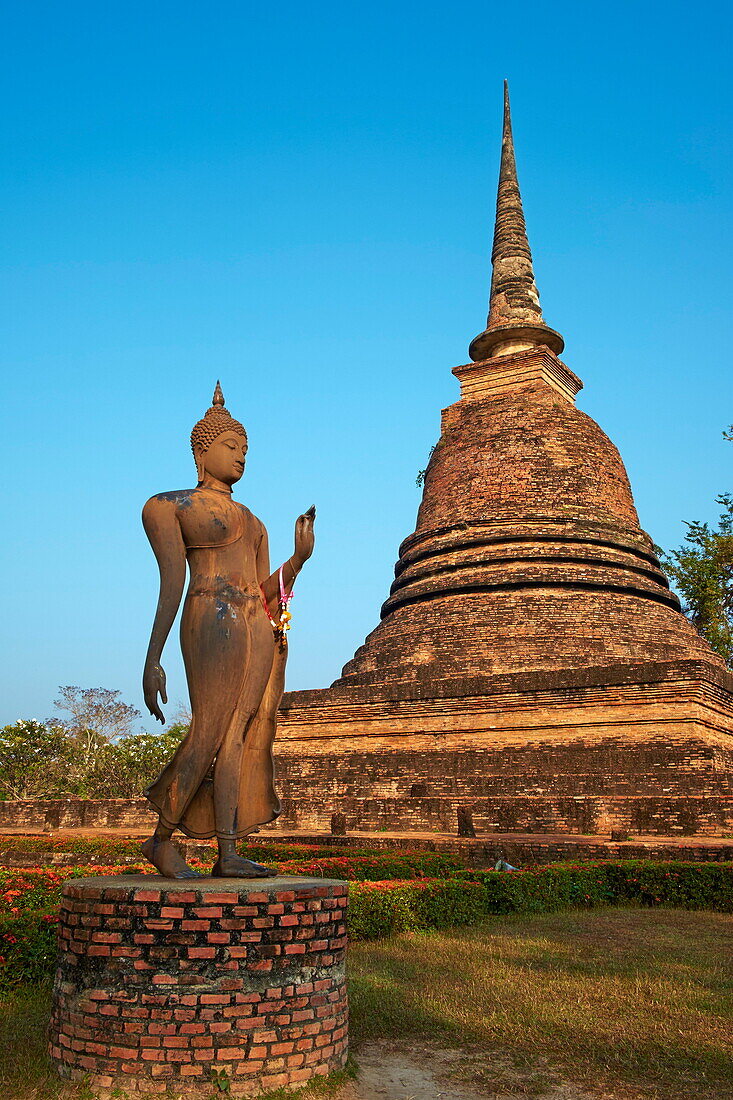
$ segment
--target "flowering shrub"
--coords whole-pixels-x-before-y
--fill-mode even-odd
[[[45,868],[16,871],[0,871],[0,989],[23,982],[38,982],[52,976],[56,958],[56,928],[58,921],[58,911],[64,882],[70,878],[88,876],[88,866],[54,870]],[[126,874],[155,873],[152,867],[139,865],[135,867],[95,867],[95,874]]]
[[[45,913],[27,911],[15,916],[0,916],[0,988],[27,982],[38,982],[47,979],[52,975],[56,959],[56,937],[58,918],[57,912]]]
[[[461,863],[456,857],[419,852],[397,855],[388,852],[361,856],[326,856],[320,859],[267,860],[279,873],[346,879],[352,881],[380,881],[390,879],[415,879],[448,877],[460,871]],[[147,863],[127,864],[61,866],[0,870],[0,913],[16,914],[20,911],[46,909],[59,903],[64,882],[71,877],[82,877],[90,875],[155,873],[154,868]],[[209,866],[196,859],[188,859],[191,866],[203,873],[208,873]],[[259,851],[246,853],[266,858]],[[310,856],[314,845],[305,853]]]
[[[410,930],[442,928],[477,922],[494,914],[549,911],[570,907],[589,907],[612,904],[665,905],[733,912],[733,863],[707,863],[634,861],[563,864],[510,872],[460,870],[455,859],[430,853],[385,852],[361,856],[329,856],[316,860],[285,860],[278,865],[283,872],[349,879],[349,933],[352,940],[372,939]],[[89,866],[0,871],[0,986],[38,980],[52,973],[55,955],[55,921],[64,881],[89,875]],[[154,873],[152,866],[140,865],[94,867],[97,874],[129,874]],[[191,860],[196,869],[206,871],[206,865]]]
[[[250,858],[258,862],[315,861],[325,858],[339,858],[345,855],[345,847],[280,841],[275,838],[254,840],[240,845],[239,849],[246,858]],[[367,845],[361,847],[348,847],[348,856],[374,856],[380,859],[382,855],[389,856],[389,852],[376,851]]]
[[[5,915],[15,916],[28,912],[46,911],[59,905],[64,882],[70,878],[85,877],[89,875],[89,867],[71,867],[67,868],[51,869],[46,868],[0,871],[0,916]],[[95,874],[107,875],[155,873],[155,869],[150,865],[125,867],[115,865],[107,867],[94,867]]]
[[[71,837],[63,836],[3,836],[1,841],[3,858],[8,861],[12,856],[32,858],[38,865],[55,863],[63,858],[65,862],[72,863],[76,857],[77,862],[90,862],[108,865],[118,862],[140,861],[140,838],[110,837]]]
[[[463,869],[464,863],[459,857],[431,852],[404,852],[385,851],[368,855],[341,855],[305,860],[296,859],[278,862],[278,868],[281,873],[341,879],[352,881],[374,881],[434,878],[448,877]]]

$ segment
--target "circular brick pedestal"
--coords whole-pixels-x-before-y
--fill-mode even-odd
[[[345,975],[347,885],[334,880],[282,877],[261,880],[207,879],[178,882],[155,876],[115,876],[67,881],[61,910],[59,952],[50,1031],[52,1059],[61,1074],[72,1079],[88,1078],[95,1088],[133,1092],[211,1092],[214,1079],[232,1095],[246,1096],[284,1085],[293,1086],[343,1067],[347,1052],[347,1001]]]

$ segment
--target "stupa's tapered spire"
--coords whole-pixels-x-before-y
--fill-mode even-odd
[[[502,147],[492,259],[493,268],[487,329],[472,341],[469,351],[471,358],[476,361],[545,344],[558,355],[565,345],[562,337],[544,323],[536,285],[517,177],[511,121],[508,84],[504,81],[504,113]]]

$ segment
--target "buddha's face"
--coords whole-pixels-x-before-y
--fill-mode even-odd
[[[245,465],[247,448],[247,442],[244,436],[235,431],[229,431],[223,433],[216,438],[208,448],[197,456],[205,471],[210,475],[225,484],[232,485],[242,477]]]

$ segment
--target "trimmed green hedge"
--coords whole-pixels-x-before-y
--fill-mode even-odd
[[[457,877],[482,884],[487,888],[487,909],[492,913],[531,912],[551,911],[571,906],[590,906],[608,904],[672,905],[683,908],[703,908],[733,913],[733,863],[694,863],[681,861],[659,862],[635,860],[631,861],[602,861],[578,865],[560,864],[519,872],[497,872],[463,871]]]
[[[708,909],[733,914],[733,863],[689,863],[680,861],[661,863],[640,860],[598,865],[604,872],[609,889],[617,903],[629,902],[644,905],[668,905],[690,909]]]
[[[372,939],[410,930],[442,928],[476,922],[496,914],[549,912],[573,907],[587,908],[610,905],[672,906],[682,908],[733,912],[733,863],[708,863],[628,861],[604,863],[550,866],[527,871],[505,872],[465,870],[448,879],[433,881],[352,883],[349,892],[349,931],[352,939]]]
[[[556,865],[524,871],[508,872],[463,871],[459,873],[459,878],[481,883],[485,887],[486,912],[493,914],[525,912],[532,913],[553,911],[573,906],[586,907],[615,903],[618,899],[614,887],[608,880],[604,864],[585,864],[579,865]]]
[[[351,883],[349,887],[349,904],[348,917],[349,937],[354,940],[370,940],[406,931],[443,928],[474,923],[487,917],[486,889],[482,884],[454,879],[432,880],[419,880],[371,883]]]

